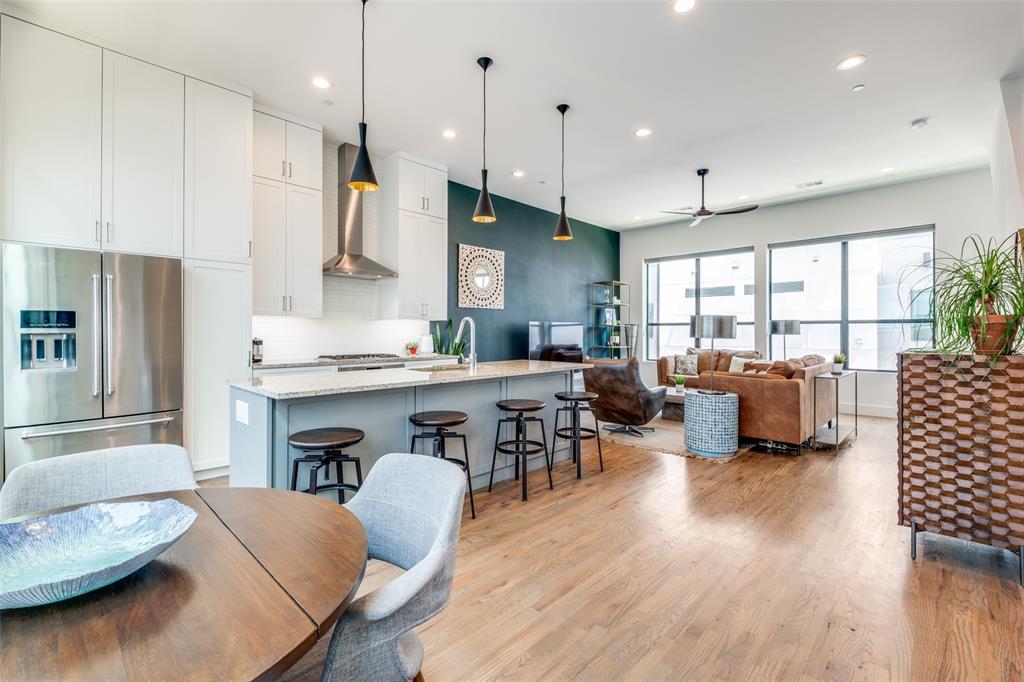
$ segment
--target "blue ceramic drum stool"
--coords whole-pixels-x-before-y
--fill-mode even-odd
[[[738,449],[738,415],[739,399],[737,394],[731,393],[711,394],[689,389],[685,394],[684,411],[685,443],[687,450],[699,456],[725,458],[734,455]]]

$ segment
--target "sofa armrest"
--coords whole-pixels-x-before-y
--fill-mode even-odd
[[[665,386],[672,386],[675,384],[668,378],[674,369],[674,367],[670,367],[670,363],[674,365],[674,358],[668,357],[659,357],[657,364],[658,384]]]

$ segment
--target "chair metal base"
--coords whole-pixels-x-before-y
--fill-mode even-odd
[[[643,438],[645,432],[653,432],[656,430],[652,427],[627,425],[605,425],[603,428],[611,433],[620,433]]]
[[[471,518],[475,519],[475,504],[472,485],[472,480],[469,468],[469,464],[467,440],[464,434],[451,431],[444,427],[436,427],[433,433],[429,431],[413,434],[410,444],[410,452],[415,453],[416,441],[421,439],[431,441],[432,445],[431,456],[453,463],[464,470],[467,480],[467,488],[471,510]],[[446,445],[447,439],[457,439],[462,441],[464,460],[448,456]]]

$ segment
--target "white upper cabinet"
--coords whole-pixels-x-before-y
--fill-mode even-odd
[[[274,315],[285,314],[287,307],[287,284],[286,257],[287,239],[286,228],[287,222],[286,185],[281,181],[255,177],[253,181],[253,313],[259,315]]]
[[[322,132],[287,121],[286,129],[287,135],[287,183],[322,191],[323,162],[322,158],[323,152]]]
[[[398,186],[398,208],[447,219],[447,171],[443,169],[402,156],[397,159],[398,169],[397,176]]]
[[[323,147],[321,130],[290,121],[280,116],[257,110],[254,114],[254,161],[253,172],[255,176],[283,181],[287,183],[322,191],[322,159]]]
[[[253,176],[284,181],[287,175],[286,130],[286,123],[283,119],[260,112],[256,110],[253,115],[254,137],[253,164]]]
[[[185,257],[225,262],[248,263],[251,257],[252,223],[252,151],[253,119],[252,100],[246,96],[191,78],[185,78]]]
[[[428,263],[430,267],[422,267],[420,273],[426,318],[430,320],[448,319],[448,293],[447,289],[448,275],[447,260],[448,247],[447,220],[427,216],[422,225],[419,241],[421,258],[424,263]]]
[[[103,249],[108,250],[181,258],[183,253],[184,76],[117,53],[103,51],[103,154],[102,233]]]
[[[323,204],[321,191],[296,186],[288,186],[286,203],[287,221],[287,235],[286,258],[288,309],[289,314],[317,317],[322,314],[323,276]]]
[[[101,214],[102,48],[3,15],[0,19],[0,214],[0,238],[59,246],[98,248]]]

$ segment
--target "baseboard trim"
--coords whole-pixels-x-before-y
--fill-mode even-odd
[[[225,460],[213,461],[215,462],[202,463],[194,472],[194,478],[198,481],[221,477],[229,475],[229,468]]]
[[[895,407],[883,405],[875,405],[859,404],[859,414],[865,416],[883,417],[895,419],[898,415]],[[841,414],[854,414],[854,403],[841,403],[839,407]]]

